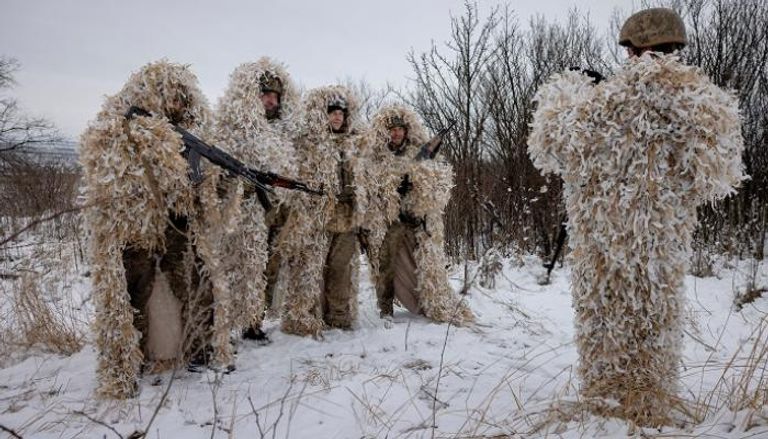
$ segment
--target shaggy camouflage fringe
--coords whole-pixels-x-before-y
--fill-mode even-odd
[[[290,76],[282,64],[264,56],[255,62],[242,64],[235,69],[231,75],[229,84],[217,107],[216,118],[216,139],[233,154],[246,163],[258,169],[271,171],[293,177],[297,169],[291,135],[298,131],[299,95]],[[280,101],[281,105],[280,119],[271,122],[267,120],[261,98],[260,77],[268,71],[282,78],[283,90]]]
[[[234,326],[241,329],[253,326],[258,328],[261,324],[266,304],[264,295],[266,283],[265,270],[268,256],[267,247],[267,230],[264,217],[264,209],[255,197],[242,202],[241,210],[239,215],[240,223],[228,233],[223,242],[226,270],[232,293],[232,299],[235,305],[232,317]],[[236,195],[242,197],[242,190],[238,190]]]
[[[202,213],[214,215],[219,207],[215,194],[213,176],[202,183],[199,197],[188,180],[186,160],[179,154],[183,148],[180,135],[173,130],[166,117],[138,117],[128,120],[123,116],[131,105],[138,105],[154,114],[167,116],[192,132],[205,132],[210,116],[206,101],[198,89],[196,77],[184,66],[161,61],[146,65],[131,77],[119,93],[107,99],[102,109],[82,137],[81,160],[85,175],[88,200],[96,206],[88,211],[87,218],[91,232],[91,254],[96,318],[94,326],[99,353],[98,364],[99,394],[106,397],[121,398],[133,396],[137,387],[137,378],[143,358],[140,346],[140,336],[133,324],[134,309],[130,305],[123,262],[123,252],[129,245],[151,251],[164,249],[164,236],[170,213],[189,218],[191,232],[214,286],[213,292],[217,305],[217,340],[222,340],[226,329],[219,318],[227,306],[227,292],[216,269],[217,219],[204,220]],[[220,361],[227,362],[231,357],[223,343],[216,352]]]
[[[279,250],[283,255],[283,270],[285,274],[282,289],[285,293],[282,312],[282,328],[284,332],[300,335],[316,335],[324,328],[321,304],[324,263],[329,250],[331,234],[352,231],[358,226],[359,219],[367,205],[368,191],[364,181],[358,179],[360,169],[359,160],[363,148],[362,138],[354,133],[358,131],[358,105],[355,98],[349,90],[341,86],[327,86],[310,91],[305,98],[301,134],[297,142],[296,150],[299,166],[297,178],[313,187],[322,187],[325,192],[324,196],[318,197],[300,193],[294,193],[290,202],[292,209],[279,239]],[[340,192],[337,164],[340,150],[344,152],[354,175],[352,183],[356,193],[356,211],[350,215],[335,198]],[[335,135],[329,131],[327,108],[328,102],[339,97],[344,98],[348,104],[347,132],[353,134]],[[357,283],[353,297],[357,297]],[[351,315],[350,324],[357,316]]]
[[[576,340],[580,358],[578,369],[583,397],[618,402],[618,414],[643,425],[657,425],[667,421],[677,389],[682,340],[683,283],[693,232],[697,223],[696,206],[726,196],[744,179],[741,163],[743,141],[740,131],[741,122],[736,98],[712,84],[698,69],[682,65],[677,57],[648,54],[630,61],[612,78],[594,87],[589,78],[573,71],[560,74],[539,90],[536,99],[538,103],[529,140],[529,153],[540,170],[560,174],[565,182],[565,199],[569,220],[572,272],[572,291],[576,316]]]
[[[457,325],[463,325],[475,321],[470,309],[455,293],[449,284],[446,270],[447,260],[443,250],[444,240],[443,216],[453,185],[453,172],[451,166],[437,159],[417,162],[415,158],[420,148],[429,138],[418,116],[412,110],[400,105],[392,105],[380,109],[372,120],[372,126],[367,143],[371,144],[370,165],[364,166],[365,176],[370,182],[368,186],[376,190],[368,197],[376,201],[366,212],[363,223],[370,231],[370,252],[372,280],[376,282],[380,269],[378,257],[382,243],[389,225],[397,219],[401,210],[426,220],[426,227],[417,229],[415,236],[418,244],[414,256],[417,267],[417,281],[416,294],[419,300],[419,305],[426,317],[439,322],[451,322]],[[388,126],[391,118],[401,118],[408,127],[408,137],[411,144],[404,155],[396,156],[388,148],[390,137]],[[414,187],[401,199],[397,189],[406,173]]]
[[[258,169],[293,177],[297,171],[291,133],[296,132],[295,117],[299,98],[295,87],[283,65],[264,56],[257,61],[238,66],[231,75],[229,85],[219,103],[216,115],[216,138],[219,145],[247,164]],[[236,305],[233,318],[238,327],[260,326],[264,315],[266,278],[265,271],[268,258],[267,231],[264,209],[254,195],[242,202],[242,211],[233,230],[227,235],[224,245],[227,258],[227,270]],[[261,98],[261,86],[259,80],[266,71],[281,77],[283,90],[281,97],[281,118],[272,122],[267,120]],[[288,197],[287,189],[275,189],[279,197],[272,197],[273,209],[281,208],[282,200]],[[242,199],[244,190],[243,183],[239,181],[235,196]]]

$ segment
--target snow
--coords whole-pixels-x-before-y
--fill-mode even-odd
[[[267,320],[266,327],[273,342],[265,347],[249,341],[238,344],[237,370],[230,374],[177,372],[143,377],[139,397],[124,402],[94,399],[96,353],[90,342],[78,353],[68,357],[38,352],[26,353],[22,361],[1,361],[0,378],[0,424],[26,438],[128,437],[132,432],[148,428],[148,438],[332,438],[513,437],[620,437],[639,432],[621,420],[596,418],[578,409],[578,386],[568,268],[555,267],[550,285],[538,284],[544,270],[536,257],[506,259],[493,290],[474,285],[467,298],[479,321],[473,328],[457,328],[435,324],[400,309],[391,322],[379,319],[374,291],[363,263],[359,321],[354,331],[326,330],[321,341],[282,334],[276,320]],[[686,277],[688,304],[680,397],[690,401],[702,401],[709,394],[711,407],[697,423],[644,431],[647,436],[768,437],[768,412],[730,411],[720,399],[737,367],[725,368],[734,358],[743,363],[755,330],[768,313],[768,298],[762,298],[737,313],[732,305],[735,293],[742,291],[752,267],[748,262],[722,260],[714,278]],[[68,303],[77,304],[89,296],[89,283],[81,266],[79,279],[66,279],[58,293],[68,295]],[[768,263],[763,262],[758,271],[757,285],[768,286]],[[452,284],[457,291],[462,284],[461,266],[452,271]],[[80,307],[83,321],[89,317],[89,307]]]

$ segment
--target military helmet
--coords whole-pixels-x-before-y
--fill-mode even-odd
[[[403,117],[399,115],[395,115],[388,117],[386,121],[386,125],[387,129],[391,129],[395,127],[400,127],[408,129],[408,125]]]
[[[335,110],[341,110],[347,113],[348,109],[348,103],[345,97],[338,95],[334,95],[328,99],[327,104],[327,112],[329,113]]]
[[[283,91],[283,85],[281,79],[275,74],[269,71],[265,71],[260,75],[259,80],[260,88],[262,93],[273,92],[277,93],[278,95],[282,95]]]
[[[666,44],[674,44],[687,45],[685,26],[681,18],[674,10],[666,8],[652,8],[635,13],[627,19],[620,30],[619,39],[619,44],[623,46],[629,46],[637,48],[643,48]]]

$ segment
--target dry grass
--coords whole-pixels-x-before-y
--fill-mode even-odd
[[[747,431],[758,425],[768,425],[768,414],[764,411],[768,403],[768,315],[764,315],[746,343],[742,344],[724,365],[720,365],[719,378],[711,390],[704,392],[695,400],[689,402],[690,411],[693,422],[699,423],[724,411],[745,413],[741,424],[734,427]],[[705,369],[712,366],[704,365]]]
[[[37,349],[62,355],[70,355],[80,350],[84,344],[85,330],[80,311],[71,294],[71,281],[84,265],[84,231],[81,226],[82,220],[76,201],[80,177],[79,170],[62,165],[31,162],[20,156],[5,156],[2,161],[3,174],[0,178],[0,256],[0,289],[2,293],[0,304],[0,362],[13,360],[31,349]]]
[[[23,274],[12,289],[12,301],[13,319],[2,341],[14,349],[22,348],[29,349],[34,347],[41,348],[45,351],[63,355],[70,355],[80,351],[83,345],[85,335],[80,327],[79,322],[72,309],[61,301],[46,300],[41,290],[39,277],[33,274]],[[0,351],[6,351],[1,346]]]

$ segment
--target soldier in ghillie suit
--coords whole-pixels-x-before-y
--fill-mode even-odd
[[[296,145],[299,168],[297,178],[311,186],[324,188],[325,196],[316,197],[296,192],[291,203],[292,210],[279,239],[285,271],[284,302],[282,308],[282,328],[284,332],[301,335],[317,335],[326,326],[349,330],[356,319],[357,309],[359,251],[357,234],[360,216],[365,209],[367,197],[365,184],[358,180],[360,157],[364,148],[361,136],[357,134],[358,114],[357,102],[349,90],[341,86],[327,86],[310,91],[305,98],[302,129]]]
[[[453,174],[451,166],[438,158],[418,161],[416,157],[429,138],[418,116],[411,110],[399,105],[381,108],[374,116],[366,144],[370,145],[369,163],[362,168],[366,178],[378,184],[372,186],[370,198],[375,200],[366,213],[364,226],[368,231],[368,253],[380,311],[382,317],[392,317],[395,298],[412,313],[424,315],[433,320],[461,325],[472,322],[474,318],[466,303],[455,294],[448,281],[444,243],[443,215],[453,186]]]
[[[284,65],[263,56],[259,61],[241,64],[231,74],[229,86],[220,101],[216,115],[216,137],[221,146],[249,165],[257,169],[293,177],[297,170],[292,138],[296,133],[295,118],[299,97],[295,87]],[[235,320],[245,329],[243,337],[265,343],[269,341],[261,328],[265,310],[272,304],[280,263],[280,255],[276,248],[276,238],[287,217],[286,190],[276,188],[277,197],[271,197],[272,209],[266,213],[251,189],[246,187],[238,189],[244,192],[245,198],[236,231],[227,237],[225,253],[231,266],[228,270],[238,311]]]
[[[217,244],[222,236],[215,175],[210,175],[196,188],[190,181],[187,162],[181,154],[183,144],[172,123],[198,134],[205,131],[211,119],[210,111],[193,75],[186,66],[162,61],[148,64],[132,75],[121,91],[107,99],[102,109],[82,137],[81,157],[90,207],[87,218],[91,239],[92,281],[96,312],[95,326],[98,361],[99,394],[106,397],[123,398],[133,396],[137,390],[137,377],[142,369],[160,371],[206,353],[209,346],[214,348],[217,361],[224,366],[232,363],[232,356],[229,338],[227,283],[219,268]],[[139,106],[152,116],[125,117],[131,106]]]
[[[562,175],[569,223],[572,270],[572,290],[576,319],[576,341],[580,359],[581,393],[597,412],[621,416],[643,425],[657,425],[668,422],[677,387],[682,341],[683,283],[697,219],[696,206],[728,195],[744,178],[741,163],[743,145],[737,101],[733,94],[717,88],[699,69],[683,65],[674,51],[687,44],[684,26],[679,16],[672,10],[660,8],[642,11],[630,17],[622,27],[619,43],[627,48],[631,57],[613,77],[593,86],[591,78],[574,71],[559,74],[539,90],[529,143],[530,155],[538,169]]]

